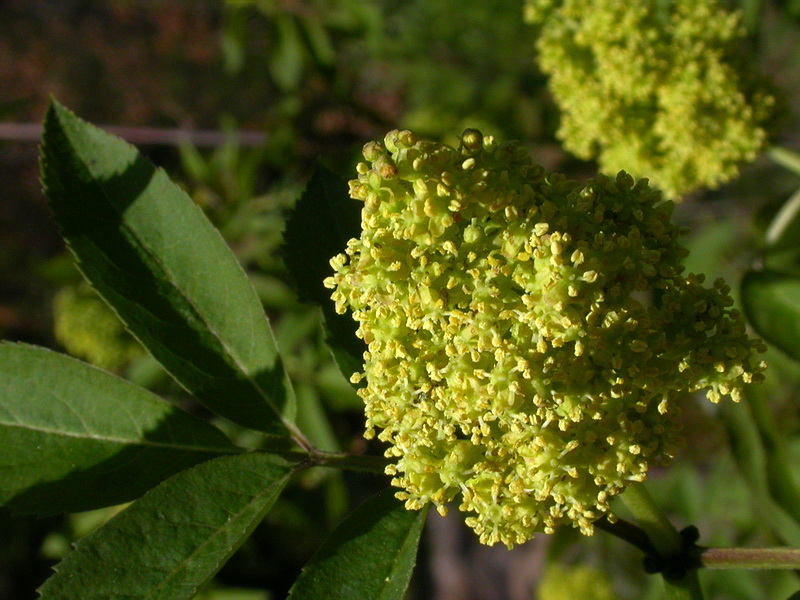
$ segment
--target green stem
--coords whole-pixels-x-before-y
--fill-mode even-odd
[[[767,152],[768,156],[777,164],[799,175],[800,175],[800,154],[786,148],[779,146],[771,146]]]
[[[312,464],[315,466],[319,466],[377,473],[384,473],[386,466],[391,463],[388,459],[379,456],[359,455],[344,453],[327,452],[318,450],[311,454]]]
[[[634,516],[638,525],[644,530],[659,555],[664,556],[671,556],[681,553],[683,546],[683,541],[679,533],[656,504],[646,488],[642,483],[634,482],[619,497]]]
[[[312,467],[330,467],[336,469],[346,469],[352,471],[364,471],[370,473],[384,473],[387,465],[392,461],[381,456],[369,456],[365,454],[350,454],[346,452],[327,452],[313,446],[308,450],[304,449],[298,450],[295,445],[297,441],[292,438],[284,437],[270,438],[260,449],[259,452],[265,452],[278,456],[296,464],[299,469],[308,469]]]
[[[637,526],[622,519],[618,518],[612,522],[606,517],[604,517],[594,522],[594,526],[621,539],[622,540],[629,543],[647,555],[654,553],[655,551],[649,539],[644,531]]]
[[[657,553],[661,557],[666,558],[678,556],[684,552],[684,541],[679,533],[656,504],[652,497],[642,483],[634,482],[619,496],[633,515],[640,527],[644,530]],[[690,569],[679,579],[663,577],[665,597],[668,600],[703,600],[704,596],[699,581],[696,569]]]
[[[711,569],[800,569],[800,549],[790,548],[708,548],[701,553],[702,566]]]

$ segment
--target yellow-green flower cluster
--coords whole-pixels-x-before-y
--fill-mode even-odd
[[[611,0],[528,0],[526,18],[541,27],[538,46],[540,67],[550,78],[550,89],[561,110],[561,124],[558,134],[567,149],[583,159],[598,158],[602,172],[612,174],[623,168],[636,176],[647,176],[653,185],[675,198],[698,187],[715,187],[735,177],[741,165],[753,160],[768,140],[764,125],[773,115],[775,102],[743,53],[742,43],[745,34],[738,13],[727,12],[719,0],[644,0],[636,3]]]
[[[398,459],[388,470],[408,508],[414,509],[432,501],[443,514],[446,504],[460,496],[460,506],[483,543],[521,544],[538,531],[551,532],[557,525],[570,522],[589,535],[594,521],[608,512],[610,498],[632,482],[643,480],[650,465],[666,462],[676,450],[675,398],[704,388],[713,402],[726,394],[738,400],[742,384],[760,376],[763,365],[755,357],[761,342],[751,341],[722,281],[704,288],[702,277],[684,276],[678,260],[687,252],[676,242],[682,230],[669,222],[673,205],[625,173],[580,184],[533,164],[524,148],[514,142],[501,145],[473,130],[466,130],[459,149],[416,139],[410,131],[392,131],[382,143],[367,143],[357,179],[350,182],[352,196],[363,201],[361,238],[350,240],[345,253],[330,260],[336,274],[326,280],[339,313],[351,309],[367,347],[360,395],[366,404],[367,434],[390,443],[386,456]]]
[[[86,283],[72,286],[66,286],[60,290],[54,299],[53,311],[54,315],[54,332],[57,340],[70,354],[83,359],[99,367],[111,370],[119,370],[143,353],[142,348],[127,331],[111,309]]]

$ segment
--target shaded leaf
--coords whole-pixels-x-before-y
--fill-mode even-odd
[[[290,591],[288,600],[403,600],[415,563],[419,541],[427,510],[409,511],[388,490],[368,500],[342,522],[308,563]]]
[[[800,546],[800,525],[770,496],[770,486],[767,474],[767,465],[768,457],[763,444],[763,439],[755,422],[748,402],[726,403],[723,408],[732,455],[742,475],[748,484],[754,505],[758,511],[759,516],[770,529],[785,543],[791,546]]]
[[[340,445],[337,440],[332,424],[326,413],[315,387],[301,382],[297,387],[298,415],[297,424],[311,442],[319,449],[332,452],[340,451]]]
[[[264,312],[256,294],[238,262],[217,231],[190,198],[132,146],[83,121],[54,100],[46,116],[41,159],[44,186],[58,224],[84,275],[118,314],[127,327],[175,379],[213,411],[245,427],[274,432],[292,428],[295,401]]]
[[[55,567],[56,573],[40,588],[41,600],[106,600],[110,598],[145,600],[181,600],[191,598],[223,565],[262,519],[278,497],[292,472],[292,467],[281,459],[262,453],[248,453],[214,459],[178,474],[160,484],[92,534],[80,541],[67,558]]]
[[[329,259],[345,251],[348,240],[360,236],[360,203],[349,198],[347,183],[324,167],[318,167],[312,176],[303,195],[297,203],[286,225],[284,253],[287,266],[294,276],[299,299],[304,302],[314,303],[321,307],[327,332],[327,341],[337,363],[346,377],[361,369],[362,355],[366,348],[364,342],[355,336],[357,325],[350,316],[336,313],[330,290],[324,287],[323,280],[334,274]]]
[[[785,510],[794,519],[796,523],[800,524],[800,488],[794,472],[792,461],[787,453],[788,445],[787,440],[779,429],[770,404],[770,399],[761,386],[751,386],[745,389],[745,396],[755,426],[759,434],[764,451],[765,463],[765,476],[769,493],[775,502]]]
[[[741,287],[741,296],[744,310],[750,322],[758,333],[768,342],[774,345],[796,360],[800,360],[800,277],[770,270],[749,271],[743,279]]]
[[[293,92],[299,89],[304,72],[306,53],[302,38],[296,21],[292,14],[279,11],[272,19],[275,26],[275,37],[277,45],[268,60],[271,75],[278,86],[283,92]]]
[[[224,453],[236,452],[237,448],[215,427],[187,414],[142,388],[72,358],[41,348],[19,344],[1,343],[0,348],[0,449],[0,503],[20,512],[42,515],[82,511],[131,501],[174,473]]]

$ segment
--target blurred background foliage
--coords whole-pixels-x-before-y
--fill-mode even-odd
[[[559,116],[534,61],[535,38],[522,19],[522,0],[192,0],[6,0],[0,4],[0,124],[39,123],[51,93],[92,123],[184,131],[213,130],[218,134],[213,146],[149,142],[141,149],[176,178],[216,224],[243,263],[270,316],[299,396],[302,428],[324,449],[380,453],[379,445],[363,441],[359,400],[326,349],[318,308],[297,303],[280,252],[285,219],[317,162],[346,178],[352,175],[362,144],[396,127],[412,128],[425,136],[455,144],[463,128],[476,127],[503,139],[522,139],[538,162],[578,178],[594,175],[596,165],[571,158],[554,140]],[[739,407],[688,403],[683,417],[687,447],[671,468],[652,473],[652,492],[680,525],[696,524],[708,545],[800,544],[765,513],[765,506],[792,513],[781,504],[767,466],[778,445],[792,480],[800,476],[800,425],[797,396],[799,366],[773,348],[768,382]],[[196,414],[205,415],[116,324],[116,318],[82,281],[50,220],[39,186],[36,143],[12,135],[0,142],[0,337],[62,349],[146,386]],[[479,546],[454,510],[447,519],[431,516],[409,598],[443,600],[586,600],[658,598],[658,581],[642,573],[639,553],[603,533],[587,539],[567,530],[537,538],[513,551]],[[203,595],[203,600],[263,600],[283,597],[304,563],[345,512],[387,482],[382,477],[317,470],[301,477]],[[746,168],[738,180],[713,192],[698,192],[677,208],[677,219],[690,227],[688,270],[726,278],[734,288],[757,252],[769,220],[800,185],[800,176],[763,158]],[[117,507],[39,521],[0,513],[0,600],[33,600],[36,588],[73,542],[112,516]],[[800,145],[800,19],[800,1],[739,0],[760,64],[789,100],[778,142],[797,151]],[[795,573],[704,573],[710,598],[745,600],[786,597],[800,586]],[[266,438],[219,423],[238,443],[252,448],[270,443]],[[240,132],[262,132],[260,144]]]

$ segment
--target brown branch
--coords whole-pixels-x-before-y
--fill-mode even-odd
[[[130,143],[145,145],[162,145],[175,146],[188,142],[196,146],[212,147],[222,145],[229,140],[236,140],[241,146],[256,147],[264,145],[267,140],[267,135],[259,131],[238,131],[232,132],[217,130],[190,130],[174,128],[133,127],[109,125],[99,125],[102,129],[125,139]],[[38,142],[41,137],[41,125],[34,123],[0,123],[0,140],[6,140],[22,142]]]

